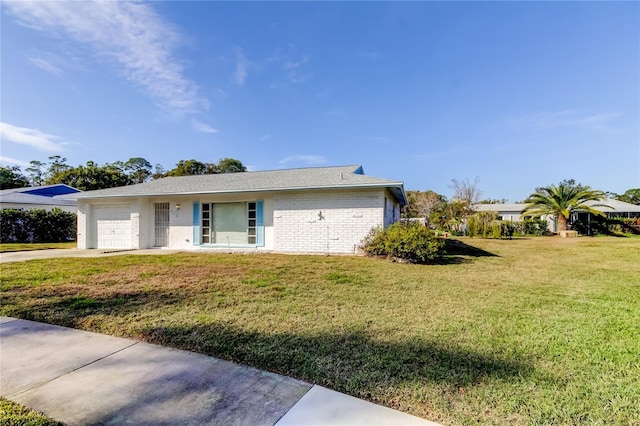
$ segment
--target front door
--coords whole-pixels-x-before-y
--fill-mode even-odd
[[[170,215],[169,213],[170,203],[155,203],[155,242],[154,246],[159,247],[164,247],[168,246],[169,237],[169,233]]]

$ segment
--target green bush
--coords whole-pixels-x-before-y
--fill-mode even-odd
[[[533,235],[540,236],[547,235],[548,233],[546,220],[527,220],[516,222],[498,220],[498,215],[494,212],[480,212],[467,217],[466,235],[471,237],[492,238],[496,239],[503,238],[512,238],[513,234],[524,235]]]
[[[543,219],[527,219],[518,222],[514,222],[514,233],[524,235],[544,236],[549,234],[547,221]]]
[[[491,238],[495,239],[499,239],[504,236],[503,235],[502,233],[503,229],[501,221],[494,221],[491,225]]]
[[[76,214],[63,211],[57,207],[49,211],[38,209],[29,210],[7,209],[0,210],[0,242],[4,243],[45,242],[59,242],[76,240]]]
[[[397,223],[390,226],[386,229],[374,228],[363,241],[360,248],[367,254],[373,256],[384,256],[412,263],[428,263],[441,258],[444,253],[444,241],[436,236],[434,232],[420,223]]]
[[[481,232],[480,221],[479,221],[477,216],[476,215],[472,215],[467,218],[467,223],[466,232],[468,236],[473,237],[479,235]]]

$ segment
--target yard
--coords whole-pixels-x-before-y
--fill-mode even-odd
[[[0,243],[0,253],[22,251],[42,250],[55,249],[71,249],[76,248],[77,244],[74,240],[70,242],[54,243]]]
[[[439,265],[417,266],[361,257],[215,254],[186,253],[163,256],[123,256],[88,259],[53,259],[1,265],[0,314],[57,324],[196,351],[309,381],[387,406],[446,424],[583,424],[640,424],[640,238],[574,238],[543,238],[504,240],[461,239],[450,243],[450,255]]]

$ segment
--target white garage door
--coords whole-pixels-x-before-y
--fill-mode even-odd
[[[97,207],[94,211],[94,216],[96,220],[97,249],[127,249],[132,247],[131,234],[131,227],[130,212],[128,207],[114,206]]]

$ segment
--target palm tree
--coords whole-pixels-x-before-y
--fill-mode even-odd
[[[568,220],[572,212],[584,212],[605,217],[605,213],[595,207],[609,207],[601,202],[605,197],[604,191],[593,190],[588,186],[576,185],[573,180],[564,181],[557,185],[551,185],[547,187],[538,188],[524,201],[526,205],[521,214],[523,216],[529,216],[533,218],[540,218],[543,216],[556,216],[558,220],[558,231],[567,230]],[[585,204],[591,201],[595,201],[596,203]]]

